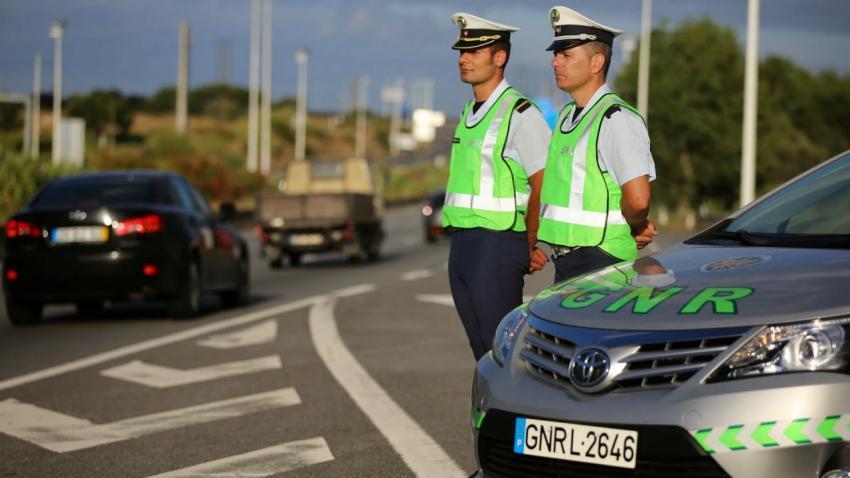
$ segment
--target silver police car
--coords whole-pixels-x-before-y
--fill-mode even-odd
[[[472,423],[478,461],[484,477],[772,477],[850,478],[850,150],[807,172],[739,212],[685,242],[657,254],[612,266],[556,285],[506,316],[497,330],[492,351],[478,363],[473,386]]]

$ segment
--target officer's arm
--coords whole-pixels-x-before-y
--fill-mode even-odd
[[[544,170],[542,169],[529,177],[529,182],[531,190],[526,217],[526,226],[529,245],[531,251],[537,243],[537,234],[539,226],[540,196],[544,175]]]
[[[651,196],[650,182],[648,176],[644,175],[635,178],[625,183],[621,187],[622,192],[621,205],[621,211],[630,227],[639,248],[642,248],[652,241],[652,238],[655,234],[655,225],[648,218],[650,206]]]

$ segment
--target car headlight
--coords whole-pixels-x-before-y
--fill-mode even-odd
[[[850,318],[833,320],[818,320],[807,323],[765,327],[739,348],[710,378],[708,382],[714,382],[742,378],[786,373],[812,371],[835,371],[846,372],[850,355],[850,344],[847,339],[850,335]]]
[[[516,340],[525,324],[529,313],[526,305],[521,305],[510,312],[505,316],[497,327],[492,347],[493,358],[499,365],[503,365],[506,357],[508,357]]]

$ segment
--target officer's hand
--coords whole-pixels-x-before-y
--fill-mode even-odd
[[[545,266],[549,259],[545,252],[539,248],[535,247],[530,250],[530,265],[528,273],[532,274],[537,271],[543,270]]]
[[[633,231],[633,237],[636,242],[638,249],[642,249],[652,242],[654,237],[657,232],[655,224],[651,221],[647,220],[643,227],[640,228]]]

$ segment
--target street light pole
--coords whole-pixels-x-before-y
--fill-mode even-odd
[[[33,81],[32,102],[32,114],[31,143],[30,152],[32,158],[38,158],[40,145],[40,113],[41,91],[41,52],[35,54],[34,63]]]
[[[295,147],[295,160],[305,160],[306,126],[307,81],[307,65],[309,57],[309,52],[303,48],[297,51],[295,55],[295,61],[298,67],[298,77],[297,94],[296,115],[295,120],[296,124]]]
[[[648,121],[649,74],[650,52],[652,21],[652,0],[642,0],[641,30],[639,66],[638,89],[638,110],[644,118],[644,121]]]
[[[263,0],[262,27],[262,76],[261,109],[261,136],[260,171],[267,176],[271,170],[271,93],[272,71],[272,0]]]
[[[260,54],[259,50],[260,42],[260,27],[261,5],[260,0],[251,0],[250,46],[249,69],[249,95],[247,152],[246,165],[248,172],[256,172],[258,168],[258,113],[260,62]]]
[[[62,42],[65,24],[65,20],[59,20],[52,23],[50,31],[50,36],[54,41],[54,65],[53,94],[52,129],[52,162],[57,165],[61,160],[61,141],[62,141],[60,124],[61,118],[62,86]]]
[[[368,81],[367,77],[360,77],[357,81],[357,102],[355,142],[355,155],[359,158],[365,158],[367,150],[366,145],[366,121]]]
[[[179,25],[178,76],[177,80],[176,103],[176,129],[179,134],[185,134],[187,127],[187,111],[189,72],[189,43],[190,39],[189,34],[189,24],[185,21],[181,21]]]
[[[756,144],[758,67],[759,5],[759,0],[749,0],[745,73],[744,106],[740,198],[740,205],[743,206],[753,201],[755,197],[755,176],[756,160],[755,156]]]

